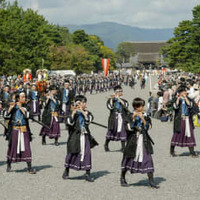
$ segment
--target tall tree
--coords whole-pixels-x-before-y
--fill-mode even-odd
[[[119,44],[117,48],[116,54],[117,58],[117,62],[121,64],[125,62],[129,62],[131,55],[132,57],[135,53],[134,52],[134,47],[132,43],[128,42],[123,42]]]
[[[73,69],[78,73],[90,72],[92,70],[99,71],[97,70],[102,70],[101,63],[101,58],[107,56],[112,58],[112,65],[114,68],[115,61],[113,52],[105,47],[101,39],[97,36],[90,35],[86,34],[84,30],[80,30],[76,31],[72,34],[70,34],[67,28],[56,25],[50,24],[43,16],[38,14],[37,12],[30,9],[24,10],[18,6],[17,0],[12,4],[8,3],[8,5],[5,0],[0,0],[0,74],[7,74],[22,73],[24,68],[28,68],[32,69],[33,73],[42,66],[42,60],[44,60],[44,67],[48,69]]]
[[[199,58],[200,52],[200,5],[193,8],[193,18],[190,22],[190,20],[185,20],[179,23],[179,26],[175,28],[174,33],[174,37],[167,42],[169,46],[165,46],[162,51],[165,56],[165,59],[168,63],[171,68],[176,68],[198,73],[200,72],[200,56]]]

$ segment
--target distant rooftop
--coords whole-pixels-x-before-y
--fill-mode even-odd
[[[133,44],[134,52],[137,53],[159,53],[163,46],[167,45],[168,44],[164,41],[140,41],[142,42],[136,41],[134,41],[129,43]]]

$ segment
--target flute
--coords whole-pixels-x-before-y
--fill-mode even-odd
[[[10,102],[9,105],[15,105],[19,102]],[[26,101],[22,104],[26,104],[30,101]]]

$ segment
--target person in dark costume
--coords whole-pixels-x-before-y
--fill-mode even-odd
[[[141,89],[144,89],[145,87],[145,78],[143,77],[142,77],[141,82],[140,86],[141,84]]]
[[[25,93],[27,102],[29,103],[31,99],[30,100],[31,95],[30,97],[31,90],[31,86],[30,83],[26,83],[25,85],[25,89],[23,89],[24,93]]]
[[[20,82],[19,85],[18,89],[17,87],[17,92],[23,92],[24,90],[24,86],[23,82]]]
[[[127,135],[125,127],[125,119],[127,115],[128,109],[128,102],[124,99],[121,98],[123,90],[122,90],[121,86],[117,85],[119,86],[115,86],[114,90],[115,94],[110,96],[112,97],[108,99],[107,103],[107,107],[110,111],[110,114],[108,120],[108,130],[106,135],[106,139],[104,147],[106,152],[110,151],[108,146],[111,140],[112,141],[121,141],[122,149],[121,149],[123,152],[125,145],[125,143],[127,139]]]
[[[75,99],[75,107],[72,112],[71,114],[67,119],[67,123],[69,127],[69,136],[67,144],[67,153],[65,161],[65,170],[63,174],[63,179],[68,179],[69,177],[69,169],[79,170],[83,170],[87,172],[85,177],[86,181],[91,182],[95,181],[94,180],[90,175],[90,171],[92,167],[91,152],[91,148],[99,144],[95,141],[95,139],[91,136],[89,128],[90,121],[91,123],[93,119],[93,114],[86,110],[86,104],[87,100],[85,96],[81,95],[77,95]]]
[[[37,90],[37,86],[36,85],[32,85],[31,91],[29,93],[29,98],[28,98],[30,102],[29,104],[30,106],[30,114],[32,117],[37,116],[38,116],[38,120],[40,121],[40,117],[41,113],[40,106],[41,102],[40,101],[40,94]]]
[[[7,84],[4,88],[4,92],[2,92],[1,96],[2,106],[3,110],[7,110],[9,108],[9,104],[11,97],[9,90],[10,88]]]
[[[58,144],[59,146],[58,139],[60,136],[60,125],[58,120],[58,116],[60,104],[58,99],[56,95],[57,94],[57,90],[56,86],[50,86],[49,88],[50,92],[49,96],[47,96],[46,102],[42,116],[42,123],[44,123],[47,127],[42,127],[42,128],[40,132],[40,136],[42,136],[42,144],[45,145],[46,143],[46,136],[49,136],[50,139],[55,139],[55,145],[58,146]],[[48,130],[47,126],[48,127],[50,128]]]
[[[128,134],[127,143],[125,148],[121,165],[121,176],[120,180],[121,186],[128,186],[128,185],[125,178],[126,172],[129,171],[132,173],[143,173],[141,174],[147,173],[149,180],[149,186],[153,188],[159,188],[154,182],[153,174],[154,170],[154,167],[152,158],[151,154],[153,154],[153,148],[152,146],[153,142],[148,133],[149,126],[151,125],[151,118],[143,113],[145,102],[144,100],[136,97],[133,101],[132,105],[134,109],[134,112],[126,126],[127,128]]]
[[[67,79],[64,84],[64,88],[61,89],[59,93],[59,99],[61,103],[60,105],[61,107],[60,106],[60,111],[61,115],[68,116],[70,113],[71,106],[73,101],[74,101],[75,94],[75,90],[74,90],[70,87],[70,83]],[[61,122],[65,121],[64,119],[63,121],[63,117],[60,121]]]
[[[1,111],[2,115],[3,115],[6,110],[8,110],[10,105],[9,104],[11,101],[11,96],[10,89],[9,85],[6,85],[4,89],[4,93],[3,91],[1,95],[2,107]],[[4,123],[6,127],[7,128],[8,128],[8,124],[9,120],[8,119],[4,119]]]
[[[176,97],[174,98],[173,103],[174,101],[173,106],[175,111],[174,122],[174,133],[171,142],[170,152],[171,156],[175,157],[176,156],[175,151],[175,146],[184,147],[188,147],[189,149],[190,154],[194,157],[198,157],[198,155],[194,150],[194,146],[196,146],[196,143],[194,133],[194,126],[192,116],[192,110],[194,106],[195,106],[193,101],[188,97],[187,96],[187,88],[184,86],[180,86],[177,91]]]
[[[33,174],[37,173],[36,172],[31,166],[32,158],[31,152],[30,141],[32,141],[31,134],[32,136],[30,129],[28,120],[29,118],[29,113],[28,109],[24,103],[25,103],[25,92],[24,94],[23,92],[16,95],[16,103],[12,103],[7,111],[4,114],[5,119],[9,119],[8,130],[6,134],[6,139],[10,142],[8,142],[7,163],[7,172],[11,172],[11,163],[14,162],[27,162],[28,169],[28,173]]]

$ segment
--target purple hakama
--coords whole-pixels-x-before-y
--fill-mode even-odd
[[[116,113],[115,120],[114,125],[115,123],[115,125],[113,130],[108,130],[106,137],[107,140],[116,141],[126,141],[127,139],[127,134],[125,129],[123,117],[122,120],[122,127],[120,132],[117,132],[118,124],[118,113]]]
[[[144,146],[143,147],[143,161],[141,162],[134,161],[134,158],[130,158],[124,157],[122,161],[122,165],[121,167],[122,171],[128,170],[132,173],[139,173],[143,174],[145,173],[154,172],[154,167],[152,158],[151,154],[148,155]]]
[[[179,133],[174,133],[171,141],[171,146],[188,147],[192,147],[196,146],[195,138],[194,133],[194,132],[191,119],[189,119],[189,121],[191,137],[189,137],[185,136],[186,126],[186,121],[183,119],[181,119],[181,132]]]
[[[81,170],[90,170],[92,166],[91,161],[91,153],[89,139],[87,133],[85,136],[85,150],[84,159],[85,160],[81,161],[81,154],[79,153],[74,154],[70,153],[69,152],[66,156],[65,163],[65,167],[68,168],[73,169],[78,171]]]
[[[56,121],[55,117],[52,117],[52,121],[50,129],[45,128],[47,127],[42,127],[41,131],[40,132],[40,136],[44,136],[45,135],[49,136],[50,139],[57,138],[61,137],[60,136],[60,125],[58,121]]]
[[[18,155],[17,152],[18,137],[19,131],[15,129],[13,129],[12,134],[12,139],[8,149],[7,156],[7,160],[11,162],[31,162],[32,160],[30,144],[29,132],[28,131],[24,133],[24,139],[25,151],[22,152],[22,150]]]

